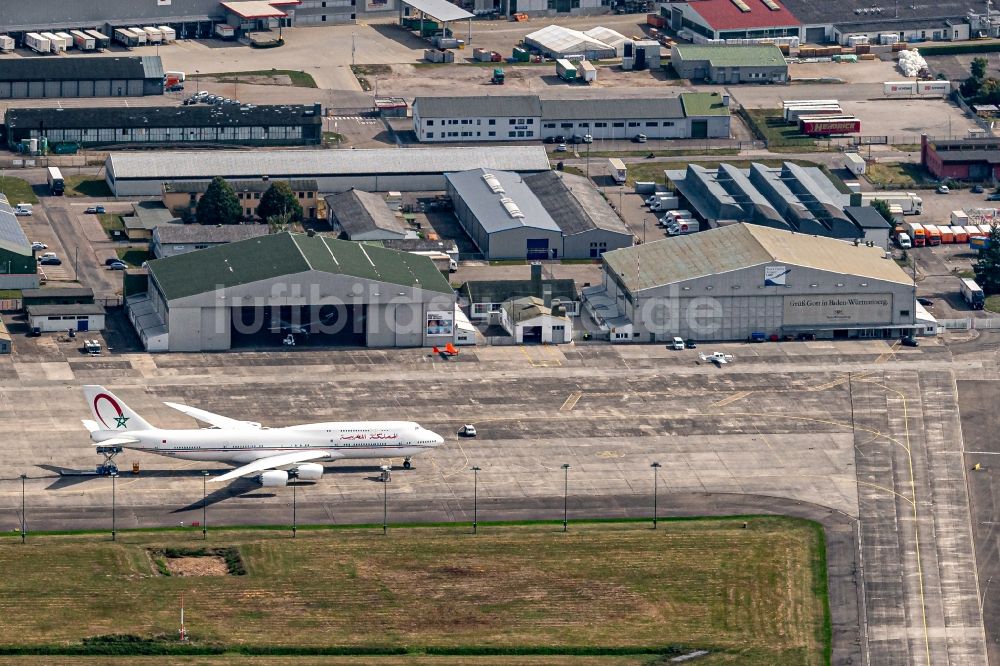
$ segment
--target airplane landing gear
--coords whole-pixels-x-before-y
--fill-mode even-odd
[[[104,456],[104,462],[96,466],[96,474],[103,476],[110,476],[119,472],[118,467],[112,460],[124,450],[121,446],[97,446],[96,451]]]
[[[407,470],[411,469],[412,465],[411,464],[411,459],[409,458],[405,458],[403,464],[403,468]]]

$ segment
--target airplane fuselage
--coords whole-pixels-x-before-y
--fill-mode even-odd
[[[425,451],[441,443],[440,436],[412,422],[335,422],[311,424],[282,428],[219,429],[215,428],[174,430],[160,429],[129,431],[126,435],[138,439],[138,443],[126,444],[126,448],[187,460],[212,461],[246,464],[261,458],[300,451],[323,451],[329,453],[327,460],[403,457],[407,458]],[[126,434],[112,430],[103,430],[97,440],[106,440]]]

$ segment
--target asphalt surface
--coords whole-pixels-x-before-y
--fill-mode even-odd
[[[333,464],[319,483],[264,490],[248,480],[218,487],[203,484],[202,464],[127,452],[117,460],[124,472],[114,485],[115,522],[119,528],[193,524],[290,524],[293,506],[301,523],[381,523],[384,500],[390,521],[472,520],[472,465],[479,465],[478,519],[561,518],[564,462],[569,464],[568,518],[650,515],[652,486],[651,461],[661,462],[657,492],[662,513],[792,512],[788,507],[812,507],[827,526],[836,663],[984,664],[986,651],[977,593],[955,381],[996,371],[996,359],[985,337],[951,347],[929,340],[917,349],[894,349],[882,341],[718,345],[707,350],[670,351],[658,346],[481,347],[447,362],[422,350],[307,350],[221,354],[115,354],[95,359],[81,356],[74,345],[47,336],[0,360],[0,433],[6,453],[0,468],[0,523],[14,529],[20,522],[21,474],[25,473],[26,520],[30,530],[111,527],[112,481],[92,476],[59,476],[59,471],[91,469],[98,460],[78,419],[90,416],[78,386],[103,382],[150,422],[166,427],[195,427],[195,422],[161,404],[167,399],[275,426],[312,421],[387,418],[412,419],[446,436],[446,445],[414,459],[414,470],[396,469],[388,486],[377,478],[380,460]],[[697,362],[697,351],[734,352],[737,362],[722,369]],[[466,421],[477,424],[479,438],[462,440],[453,434]]]

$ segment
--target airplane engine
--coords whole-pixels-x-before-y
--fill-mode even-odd
[[[288,472],[281,470],[270,470],[264,472],[257,477],[257,480],[265,487],[277,487],[286,486],[288,481],[289,476]]]
[[[320,479],[324,472],[324,468],[321,464],[313,463],[305,463],[297,466],[296,471],[296,475],[298,479],[308,481],[316,481]]]

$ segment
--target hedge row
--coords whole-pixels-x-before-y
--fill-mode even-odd
[[[919,45],[915,45],[921,55],[936,55],[955,54],[995,52],[1000,51],[1000,42],[978,43],[973,42],[971,43],[949,44],[936,45],[923,47]]]

